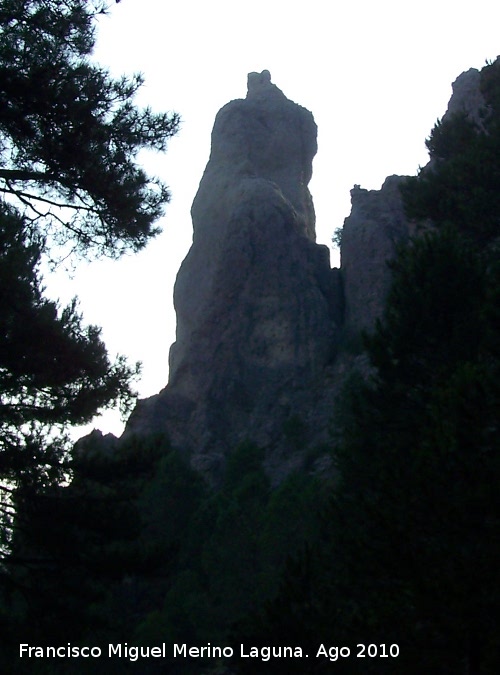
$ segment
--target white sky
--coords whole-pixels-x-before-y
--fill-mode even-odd
[[[156,393],[168,383],[168,350],[175,337],[175,316],[172,304],[172,291],[177,270],[191,243],[190,207],[209,156],[211,130],[216,112],[228,101],[246,96],[246,73],[269,69],[274,83],[291,99],[312,111],[319,128],[317,154],[310,186],[316,209],[318,242],[331,245],[332,233],[350,213],[350,190],[355,183],[366,189],[378,189],[388,174],[413,174],[428,160],[424,142],[437,118],[444,115],[454,79],[470,67],[480,68],[500,53],[500,5],[497,0],[476,0],[472,3],[430,0],[408,3],[397,0],[294,1],[274,0],[231,1],[225,0],[170,2],[163,0],[124,0],[112,6],[109,16],[100,19],[96,59],[116,76],[142,72],[147,80],[136,103],[152,106],[155,111],[176,110],[183,120],[180,132],[171,141],[166,155],[146,155],[142,163],[169,185],[173,197],[160,224],[164,231],[145,251],[117,262],[106,261],[80,265],[71,280],[62,272],[53,279],[45,279],[49,294],[60,298],[63,303],[78,294],[85,322],[100,325],[110,354],[126,354],[132,362],[143,361],[143,376],[137,387],[142,398]],[[117,414],[108,413],[89,427],[120,434],[123,427]],[[331,261],[339,265],[335,251]]]

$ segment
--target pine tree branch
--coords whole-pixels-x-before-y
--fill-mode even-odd
[[[10,169],[0,168],[0,179],[8,181],[35,181],[45,183],[53,182],[58,180],[57,175],[39,171],[37,171],[18,169]]]

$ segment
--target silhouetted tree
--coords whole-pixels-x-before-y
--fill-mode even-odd
[[[44,299],[38,268],[41,247],[24,220],[14,209],[4,203],[0,205],[0,461],[2,525],[2,534],[4,546],[11,537],[12,518],[11,497],[21,485],[37,485],[41,488],[62,481],[66,467],[66,452],[69,447],[64,432],[68,425],[89,422],[98,410],[120,403],[124,413],[133,401],[131,381],[139,366],[131,367],[121,357],[114,363],[110,361],[98,327],[84,327],[74,302],[61,310],[55,302]]]
[[[168,572],[172,555],[170,545],[151,536],[146,524],[149,514],[141,508],[141,497],[146,485],[153,481],[160,459],[168,450],[168,443],[155,438],[143,443],[133,438],[119,447],[96,432],[76,444],[71,463],[72,482],[64,485],[51,484],[41,490],[39,485],[24,484],[16,491],[15,500],[17,527],[10,545],[10,554],[3,566],[9,578],[0,603],[1,645],[0,666],[5,673],[17,662],[18,644],[24,642],[41,645],[90,643],[105,648],[108,641],[129,641],[139,617],[147,612],[161,580]],[[50,672],[65,672],[67,662],[51,663]],[[85,663],[74,663],[74,672],[88,672]],[[38,664],[32,664],[29,671],[38,672]],[[103,671],[93,668],[93,672],[108,672],[104,663]],[[40,672],[46,672],[42,663]]]
[[[178,115],[141,110],[133,102],[143,79],[139,76],[114,80],[105,69],[90,61],[95,39],[95,22],[106,10],[106,4],[91,0],[4,0],[0,7],[0,262],[0,579],[8,591],[18,583],[11,571],[21,558],[12,551],[30,524],[36,513],[30,505],[39,504],[71,478],[70,444],[67,435],[68,426],[89,422],[98,411],[116,404],[126,413],[135,397],[131,386],[139,367],[128,365],[122,356],[111,362],[96,326],[84,326],[75,301],[64,308],[44,297],[40,272],[40,259],[56,260],[73,252],[83,256],[105,255],[113,257],[142,248],[158,231],[155,224],[170,194],[160,180],[147,176],[136,160],[140,149],[164,150],[168,139],[178,130]],[[47,517],[44,523],[47,536],[53,523]]]
[[[169,197],[167,189],[159,180],[148,177],[135,160],[140,149],[164,150],[168,139],[177,131],[179,119],[177,115],[138,109],[132,100],[142,83],[141,75],[113,80],[105,69],[91,62],[88,58],[93,50],[96,17],[106,11],[105,3],[91,0],[72,0],[62,3],[57,0],[3,0],[0,11],[0,190],[23,209],[33,228],[44,235],[45,242],[70,245],[87,254],[91,252],[117,256],[124,251],[141,249],[157,231],[154,225]]]

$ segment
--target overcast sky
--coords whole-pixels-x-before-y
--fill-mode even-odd
[[[318,149],[310,188],[316,208],[318,242],[331,245],[331,236],[350,213],[350,190],[355,183],[366,189],[379,189],[387,174],[413,174],[428,160],[424,143],[437,118],[444,114],[453,82],[460,73],[472,67],[480,68],[500,53],[500,5],[497,0],[477,0],[473,3],[423,0],[407,4],[397,0],[306,1],[259,0],[237,2],[226,0],[171,2],[167,0],[123,0],[99,21],[99,35],[95,58],[116,76],[141,72],[147,80],[136,103],[152,106],[155,111],[175,110],[182,116],[182,126],[165,156],[149,155],[140,158],[149,171],[160,176],[171,187],[172,199],[161,222],[163,234],[151,242],[145,251],[117,262],[106,261],[80,265],[71,280],[62,272],[54,279],[46,279],[49,293],[64,302],[78,294],[86,322],[100,325],[110,354],[126,354],[131,361],[143,361],[143,375],[138,387],[141,398],[157,393],[168,381],[168,350],[175,337],[175,316],[171,302],[176,272],[190,245],[192,234],[190,208],[209,155],[211,130],[216,112],[229,100],[245,97],[247,72],[269,69],[274,83],[291,99],[312,111],[318,126]],[[91,426],[119,434],[123,426],[117,414],[107,414]],[[332,265],[338,265],[338,254],[332,250]]]

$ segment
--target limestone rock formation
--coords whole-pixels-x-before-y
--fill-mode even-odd
[[[211,154],[192,207],[193,244],[179,271],[174,292],[177,321],[176,341],[170,351],[170,383],[157,395],[139,402],[129,421],[124,435],[167,432],[173,445],[188,456],[192,464],[216,484],[228,453],[246,439],[266,449],[266,468],[276,484],[292,468],[304,465],[307,453],[324,445],[331,447],[331,418],[344,379],[355,368],[366,374],[368,366],[353,348],[362,331],[370,330],[382,313],[391,278],[387,263],[394,255],[398,244],[407,240],[415,228],[405,216],[399,189],[404,177],[390,176],[379,190],[365,190],[356,185],[351,192],[352,210],[343,227],[340,270],[330,268],[328,248],[316,244],[314,208],[308,188],[316,146],[316,126],[311,113],[285,97],[266,72],[249,74],[247,98],[229,103],[218,112],[213,129]],[[462,110],[473,116],[482,104],[478,71],[472,70],[457,78],[447,114]]]
[[[271,82],[269,71],[249,74],[247,98],[228,103],[217,115],[213,129],[211,154],[192,207],[193,244],[179,271],[174,292],[177,326],[176,341],[170,351],[170,378],[167,387],[156,396],[139,403],[128,424],[126,434],[167,431],[174,446],[189,454],[193,465],[215,477],[227,453],[246,438],[270,450],[268,460],[272,464],[278,454],[286,456],[285,463],[294,462],[284,430],[288,421],[300,417],[304,426],[313,429],[316,438],[326,434],[326,422],[321,431],[313,419],[317,406],[313,398],[327,366],[333,362],[338,339],[341,299],[339,272],[330,268],[328,247],[316,245],[314,208],[307,185],[311,177],[317,129],[311,112],[292,102]]]

